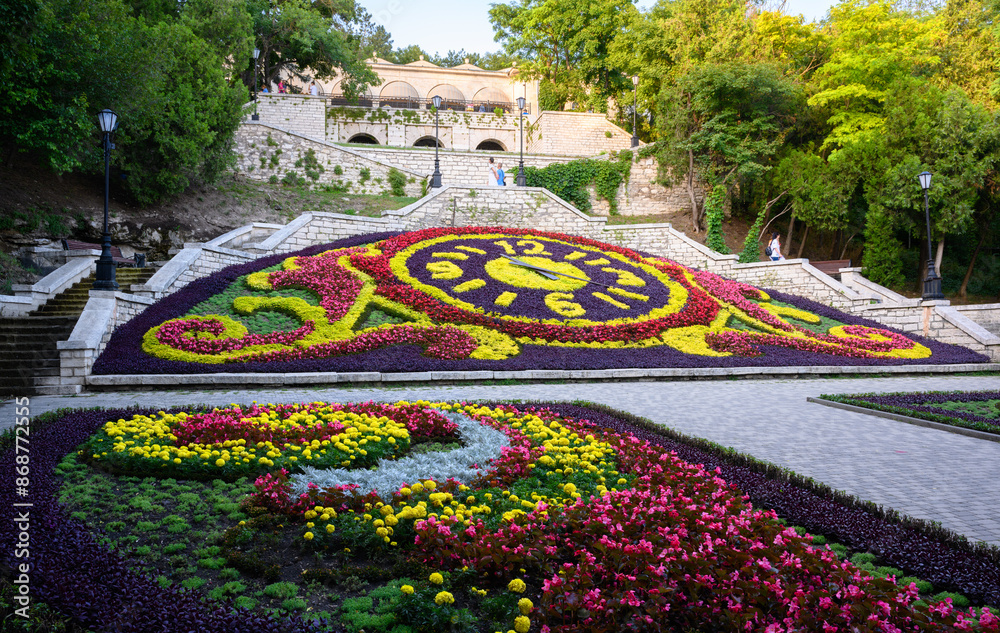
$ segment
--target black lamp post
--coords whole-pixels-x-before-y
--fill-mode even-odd
[[[119,287],[117,283],[115,265],[111,252],[111,241],[109,229],[109,188],[110,150],[114,148],[111,138],[118,126],[118,116],[108,108],[98,113],[98,123],[103,136],[104,157],[105,161],[104,214],[102,250],[96,269],[96,279],[92,287],[97,290],[117,290]]]
[[[634,88],[633,124],[633,134],[631,140],[631,147],[634,148],[639,146],[639,140],[637,132],[637,88],[639,81],[638,74],[631,77]]]
[[[523,115],[526,101],[524,97],[517,97],[517,103],[519,110],[520,150],[520,158],[516,183],[517,186],[526,186],[526,177],[525,168],[523,160]]]
[[[940,300],[945,298],[942,292],[942,281],[935,269],[931,238],[931,228],[929,216],[929,205],[928,192],[931,185],[932,173],[925,171],[917,175],[924,193],[925,205],[925,215],[927,235],[928,254],[927,269],[927,275],[924,281],[922,299],[925,300]]]
[[[440,142],[439,141],[439,111],[442,102],[442,98],[435,94],[432,98],[433,105],[435,109],[435,164],[434,171],[432,175],[431,188],[438,188],[442,187],[442,179],[439,162],[438,154]]]
[[[257,105],[259,90],[258,63],[260,52],[259,48],[253,48],[254,66],[254,76],[255,80],[254,101],[254,112],[252,115],[252,120],[259,120],[259,114],[257,111]]]

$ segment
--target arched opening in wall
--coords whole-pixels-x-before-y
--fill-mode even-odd
[[[414,143],[413,147],[435,147],[436,143],[435,137],[431,136],[426,136],[419,139]],[[444,144],[437,140],[437,147],[444,148]]]
[[[435,95],[442,97],[442,109],[447,110],[455,110],[462,111],[466,110],[466,102],[464,94],[454,86],[447,84],[440,84],[432,88],[428,93],[428,100],[432,99]]]
[[[498,141],[494,140],[486,140],[481,142],[477,145],[476,150],[487,151],[507,151],[503,144]]]
[[[379,100],[382,106],[397,108],[419,108],[420,99],[419,94],[415,87],[408,83],[403,81],[394,81],[385,85],[380,92]]]
[[[356,134],[349,138],[348,143],[358,144],[375,145],[379,145],[378,140],[373,136],[369,134],[360,133],[362,134]]]
[[[515,105],[511,102],[510,97],[497,88],[488,87],[480,90],[473,96],[472,104],[475,111],[482,112],[494,112],[497,107],[506,112],[510,112],[515,109]]]

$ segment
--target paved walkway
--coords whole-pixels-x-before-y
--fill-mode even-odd
[[[921,519],[935,521],[972,539],[1000,544],[1000,444],[806,402],[806,397],[829,393],[961,390],[1000,390],[1000,376],[835,379],[698,381],[565,384],[529,384],[506,386],[463,385],[432,387],[286,389],[239,391],[97,393],[74,396],[40,396],[31,398],[31,415],[63,407],[114,407],[134,404],[158,407],[192,404],[220,405],[249,402],[354,401],[519,399],[524,400],[587,400],[626,410],[687,434],[708,439],[791,469],[849,493]],[[0,407],[0,429],[13,425],[14,403],[6,400]]]

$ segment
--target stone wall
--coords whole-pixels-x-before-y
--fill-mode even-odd
[[[505,153],[497,152],[470,152],[447,150],[439,150],[438,154],[443,184],[487,186],[488,162],[490,158],[502,163],[507,174],[506,182],[508,186],[514,186],[515,182],[513,171],[519,163],[520,155],[516,152]],[[434,148],[423,149],[419,148],[406,149],[386,148],[375,146],[361,146],[355,150],[362,155],[390,164],[402,165],[421,173],[432,173],[434,168]],[[554,163],[565,163],[575,159],[570,157],[560,156],[545,156],[524,154],[524,165],[542,168]]]
[[[378,140],[379,144],[397,147],[413,147],[418,140],[435,138],[435,115],[431,111],[388,108],[369,108],[338,106],[328,106],[325,138],[331,142],[348,143],[356,134],[369,134]],[[485,141],[498,142],[507,152],[518,149],[519,135],[519,117],[515,114],[497,115],[493,113],[483,113],[442,110],[439,115],[438,128],[438,137],[443,148],[468,151],[474,150]],[[529,117],[524,118],[525,127],[530,124]]]
[[[406,179],[404,187],[407,196],[422,196],[427,175],[404,167],[391,165],[372,159],[353,150],[304,136],[298,133],[264,124],[244,123],[236,133],[237,169],[253,179],[262,180],[293,178],[300,179],[311,185],[331,185],[351,194],[380,194],[390,192],[389,174],[393,168],[403,173]]]
[[[316,139],[325,139],[326,121],[326,99],[322,97],[314,97],[306,95],[278,94],[265,94],[258,94],[256,110],[260,122],[304,136]]]
[[[542,111],[532,123],[531,135],[526,135],[526,151],[535,154],[554,154],[576,156],[592,156],[631,147],[631,135],[609,121],[603,114],[593,113]]]
[[[651,156],[633,161],[629,181],[623,190],[619,192],[617,203],[619,215],[629,216],[659,214],[671,214],[684,210],[691,211],[691,204],[689,194],[684,186],[666,187],[656,182],[658,175],[658,165],[655,158]],[[704,187],[696,182],[695,196],[700,206],[706,195]]]

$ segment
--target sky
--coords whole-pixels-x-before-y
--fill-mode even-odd
[[[385,27],[392,36],[394,47],[400,48],[415,44],[431,54],[445,54],[450,50],[464,49],[468,52],[484,53],[499,50],[499,45],[493,39],[493,31],[489,21],[488,12],[490,5],[499,0],[357,0],[359,4],[371,13],[375,22]],[[802,14],[808,23],[823,18],[834,0],[786,0],[785,13],[792,15]],[[639,7],[650,7],[654,2],[640,0]]]

